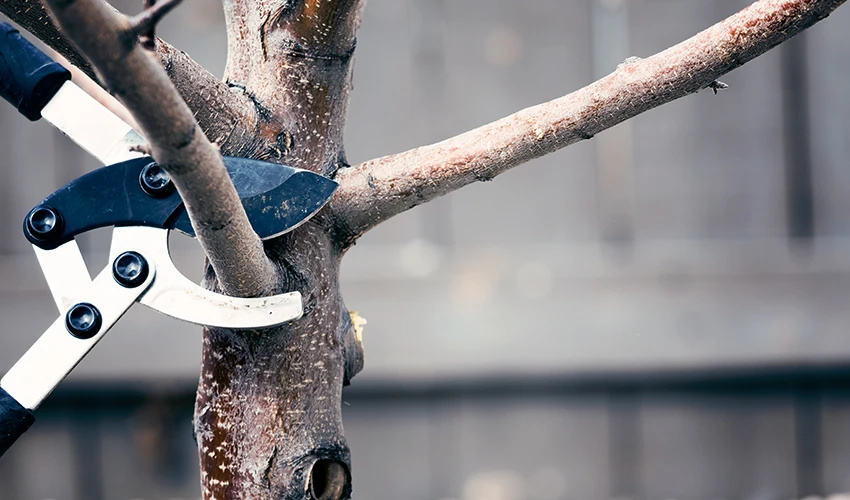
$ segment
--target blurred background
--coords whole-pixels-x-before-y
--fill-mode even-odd
[[[844,7],[814,29],[723,78],[730,88],[716,96],[707,90],[656,109],[567,149],[399,216],[366,235],[344,260],[343,286],[347,304],[365,317],[366,367],[343,396],[346,433],[352,449],[355,498],[376,500],[737,499],[782,499],[850,491],[850,92],[850,7]],[[748,5],[746,0],[527,0],[369,0],[359,39],[345,148],[351,164],[434,142],[583,86],[610,72],[627,56],[648,56],[683,40]],[[198,499],[199,480],[190,420],[200,352],[200,330],[137,307],[132,310],[38,412],[38,423],[0,462],[0,497],[4,500]],[[57,315],[20,223],[25,212],[53,190],[98,165],[46,123],[29,123],[8,106],[0,106],[0,161],[7,180],[0,185],[0,373],[7,371]],[[216,2],[186,0],[157,32],[217,74],[223,73],[225,42],[222,12]],[[188,276],[200,277],[202,254],[189,239],[174,237],[175,259]],[[81,242],[93,270],[106,265],[109,231],[99,231]],[[128,14],[139,11],[138,1],[114,2]]]

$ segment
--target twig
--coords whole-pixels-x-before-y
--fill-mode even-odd
[[[351,243],[369,229],[397,214],[479,180],[489,180],[511,168],[585,139],[643,112],[707,87],[724,88],[717,78],[740,66],[826,17],[846,0],[762,0],[687,40],[649,58],[631,58],[606,77],[564,97],[533,107],[439,143],[366,162],[351,168],[340,170],[336,178],[340,185],[332,205],[340,233]]]
[[[232,295],[255,296],[274,292],[277,282],[274,267],[265,255],[262,243],[253,231],[219,154],[200,129],[191,111],[179,95],[161,66],[146,50],[134,43],[125,43],[135,35],[127,18],[118,13],[102,0],[46,0],[63,32],[90,60],[110,90],[133,114],[150,144],[153,157],[171,176],[185,204],[199,241],[204,249],[224,291]]]
[[[178,5],[180,4],[182,0],[163,0],[159,2],[156,0],[145,0],[145,9],[139,14],[130,19],[131,31],[136,34],[142,47],[149,50],[155,50],[155,27],[161,20],[166,15]]]

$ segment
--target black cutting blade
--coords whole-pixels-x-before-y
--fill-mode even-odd
[[[230,157],[225,159],[225,164],[232,179],[254,230],[263,239],[269,239],[290,231],[306,221],[325,205],[337,188],[337,183],[325,177],[312,172],[282,165],[247,159]],[[181,213],[169,227],[180,231],[194,237],[194,232],[185,209],[181,209]]]
[[[104,167],[82,176],[50,195],[28,215],[24,222],[24,234],[34,244],[45,249],[55,248],[82,233],[99,227],[140,225],[176,229],[191,236],[195,234],[179,195],[173,191],[165,196],[157,198],[146,193],[140,183],[140,175],[144,168],[154,161],[148,157],[143,157]],[[292,230],[307,220],[329,201],[337,186],[337,182],[312,172],[274,163],[224,156],[224,162],[256,233],[263,239],[273,238]],[[29,220],[43,215],[45,206],[56,216],[52,230],[44,231],[43,221]]]

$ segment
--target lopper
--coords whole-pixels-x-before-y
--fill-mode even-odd
[[[34,249],[60,315],[0,381],[0,456],[34,423],[33,412],[136,301],[174,318],[205,326],[241,329],[272,327],[298,318],[304,313],[298,291],[260,298],[235,298],[207,290],[183,276],[170,259],[167,234],[173,229],[195,236],[185,208],[167,173],[151,158],[134,151],[146,141],[127,124],[70,81],[70,72],[23,38],[13,27],[0,21],[0,94],[30,120],[46,119],[106,166],[80,177],[47,197],[26,215],[22,230]],[[254,230],[263,240],[279,236],[302,224],[327,203],[337,186],[336,182],[311,172],[277,164],[240,158],[224,157],[224,162]],[[108,265],[92,279],[74,237],[87,231],[114,225]]]

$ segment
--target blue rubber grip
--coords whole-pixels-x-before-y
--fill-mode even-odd
[[[35,419],[32,412],[22,406],[10,395],[0,387],[0,457],[4,454],[20,436],[28,430],[33,423]]]
[[[53,97],[62,85],[71,78],[71,73],[21,36],[17,29],[6,23],[0,21],[0,95],[19,110],[21,114],[33,121],[40,119],[42,110]]]

